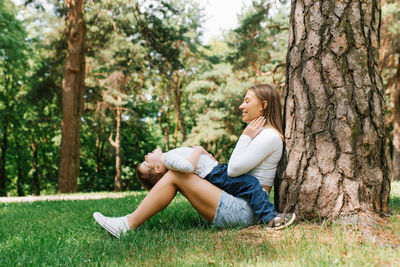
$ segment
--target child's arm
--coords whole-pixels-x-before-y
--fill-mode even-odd
[[[183,158],[178,154],[174,153],[170,153],[168,152],[165,157],[165,163],[167,168],[172,170],[184,172],[189,173],[193,173],[199,161],[201,154],[206,154],[210,155],[208,153],[203,147],[199,146],[194,146],[193,149],[192,153],[187,158]]]
[[[200,158],[201,154],[209,153],[201,146],[195,146],[193,147],[193,151],[192,153],[187,159],[192,165],[194,169],[196,168]]]

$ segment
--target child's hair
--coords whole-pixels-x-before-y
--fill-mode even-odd
[[[148,169],[148,171],[144,171],[140,168],[141,164],[139,164],[136,168],[136,177],[138,181],[139,181],[146,190],[150,191],[152,187],[156,184],[167,171],[167,169],[166,168],[164,172],[158,173],[153,169]]]

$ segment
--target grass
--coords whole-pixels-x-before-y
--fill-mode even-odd
[[[386,240],[383,244],[363,237],[359,230],[338,224],[303,222],[282,231],[272,232],[257,226],[241,229],[220,230],[212,227],[202,218],[196,212],[180,194],[170,206],[147,222],[135,232],[119,240],[112,238],[92,219],[93,211],[100,211],[110,216],[119,216],[127,213],[136,208],[146,193],[138,193],[118,199],[51,201],[0,204],[0,266],[122,266],[231,266],[348,266],[400,266],[400,182],[393,182],[390,205],[394,215],[389,218],[387,223],[378,226],[375,235],[381,240]]]

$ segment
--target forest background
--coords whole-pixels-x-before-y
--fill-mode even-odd
[[[238,27],[205,44],[201,42],[205,12],[195,0],[142,1],[84,1],[84,18],[86,25],[86,45],[85,54],[86,70],[83,111],[81,118],[80,149],[78,191],[138,190],[140,186],[134,177],[136,165],[142,161],[145,154],[158,146],[166,150],[182,145],[202,145],[221,162],[227,161],[243,128],[238,107],[247,88],[256,83],[271,83],[281,90],[283,97],[285,88],[285,62],[287,50],[289,19],[289,4],[285,1],[270,1],[254,0],[251,5],[244,7],[238,18]],[[0,196],[53,194],[57,192],[60,158],[62,110],[62,80],[64,76],[67,46],[66,19],[68,9],[63,1],[27,1],[18,7],[10,0],[0,0]],[[382,15],[380,61],[380,71],[386,91],[388,143],[393,160],[398,160],[393,142],[396,137],[393,130],[399,103],[393,100],[398,99],[400,67],[400,23],[399,16],[400,4],[395,1],[382,1]],[[394,167],[393,174],[395,179],[400,179],[398,171]],[[393,162],[393,167],[400,166],[400,162]]]

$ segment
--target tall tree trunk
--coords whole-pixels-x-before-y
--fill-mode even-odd
[[[117,120],[116,135],[115,140],[116,141],[112,140],[112,132],[109,138],[109,140],[110,144],[115,148],[116,166],[115,183],[114,190],[117,191],[121,191],[121,169],[120,148],[120,141],[121,121],[121,116],[122,112],[121,111],[121,107],[117,106]],[[118,102],[121,102],[122,100],[120,96],[118,96]]]
[[[92,187],[93,189],[97,187],[97,180],[102,169],[102,163],[104,155],[103,154],[104,149],[105,141],[101,140],[100,135],[100,130],[99,130],[96,139],[96,149],[95,158],[96,162],[95,169],[95,175],[93,178]],[[101,127],[98,128],[100,129]]]
[[[391,97],[394,104],[393,111],[393,121],[394,125],[393,132],[393,159],[392,163],[393,169],[393,180],[400,180],[400,59],[399,57],[397,65],[396,75],[393,80],[391,91]]]
[[[166,150],[169,150],[171,146],[170,145],[169,139],[170,129],[170,115],[171,103],[169,98],[168,96],[167,102],[168,100],[167,108],[165,112],[166,114],[166,127],[164,129],[164,137],[166,144]]]
[[[381,7],[379,0],[365,1],[361,0],[327,1],[292,0],[286,76],[288,87],[285,97],[285,133],[287,148],[287,154],[277,180],[275,203],[280,211],[294,211],[303,218],[333,217],[342,216],[363,212],[372,216],[387,211],[390,188],[387,142],[384,119],[385,105],[382,81],[378,72],[378,51]]]
[[[177,112],[176,116],[176,120],[177,126],[179,122],[180,133],[181,131],[182,144],[186,139],[186,130],[185,123],[183,115],[181,111],[182,105],[182,98],[183,96],[182,87],[186,78],[187,74],[185,70],[183,74],[180,82],[179,77],[179,76],[178,72],[175,72],[175,87],[174,94],[175,102],[174,100],[175,109]]]
[[[24,173],[21,164],[21,163],[18,159],[17,166],[17,192],[18,196],[24,196],[23,187],[22,189],[23,183]]]
[[[166,150],[168,151],[170,147],[169,140],[170,125],[169,124],[170,101],[169,96],[166,97],[167,101],[167,107],[165,111],[164,108],[164,91],[161,98],[161,109],[158,120],[161,131],[162,130],[166,146]],[[163,127],[162,122],[162,117],[165,112],[166,116],[166,123],[167,123],[166,127]]]
[[[176,107],[174,104],[175,108],[175,122],[174,139],[174,148],[178,147],[177,146],[178,135],[179,125],[179,115],[177,109],[176,111]]]
[[[33,156],[32,159],[33,177],[33,181],[34,195],[39,196],[40,194],[40,186],[38,168],[38,144],[32,141],[31,146]]]
[[[181,113],[181,94],[179,86],[179,77],[177,73],[175,71],[174,78],[173,103],[175,110],[175,121],[174,140],[174,146],[176,149],[177,145],[178,137],[178,132],[181,125],[181,119],[180,121]]]
[[[101,117],[101,103],[103,102],[97,101],[95,117],[96,122],[97,121],[96,132],[97,130],[96,142],[95,159],[96,163],[95,168],[95,174],[93,178],[91,186],[93,190],[97,188],[97,180],[102,169],[102,163],[104,156],[103,154],[104,150],[105,141],[104,138],[100,138],[105,134],[105,130],[103,129],[101,120],[98,120],[98,116],[100,115]]]
[[[15,139],[16,154],[17,172],[17,192],[18,196],[24,196],[23,187],[22,189],[23,183],[24,177],[25,177],[22,165],[21,153],[19,143],[17,139]]]
[[[0,169],[0,196],[7,196],[6,177],[6,169],[5,171],[6,159],[7,146],[8,136],[8,119],[6,116],[3,121],[3,133],[1,145]]]
[[[98,134],[96,137],[96,144],[95,146],[96,150],[95,154],[96,158],[95,157],[96,162],[95,169],[95,177],[94,175],[92,186],[94,186],[97,180],[99,174],[101,159],[99,156],[100,146],[100,138]]]
[[[83,107],[84,80],[85,78],[85,56],[86,28],[83,16],[83,0],[78,0],[74,1],[70,0],[66,0],[66,4],[69,9],[67,17],[68,37],[68,48],[67,52],[65,73],[62,85],[63,93],[62,102],[63,110],[62,133],[62,140],[60,150],[60,156],[58,180],[58,193],[77,192],[77,180],[79,175],[80,161],[80,140],[81,118]]]

